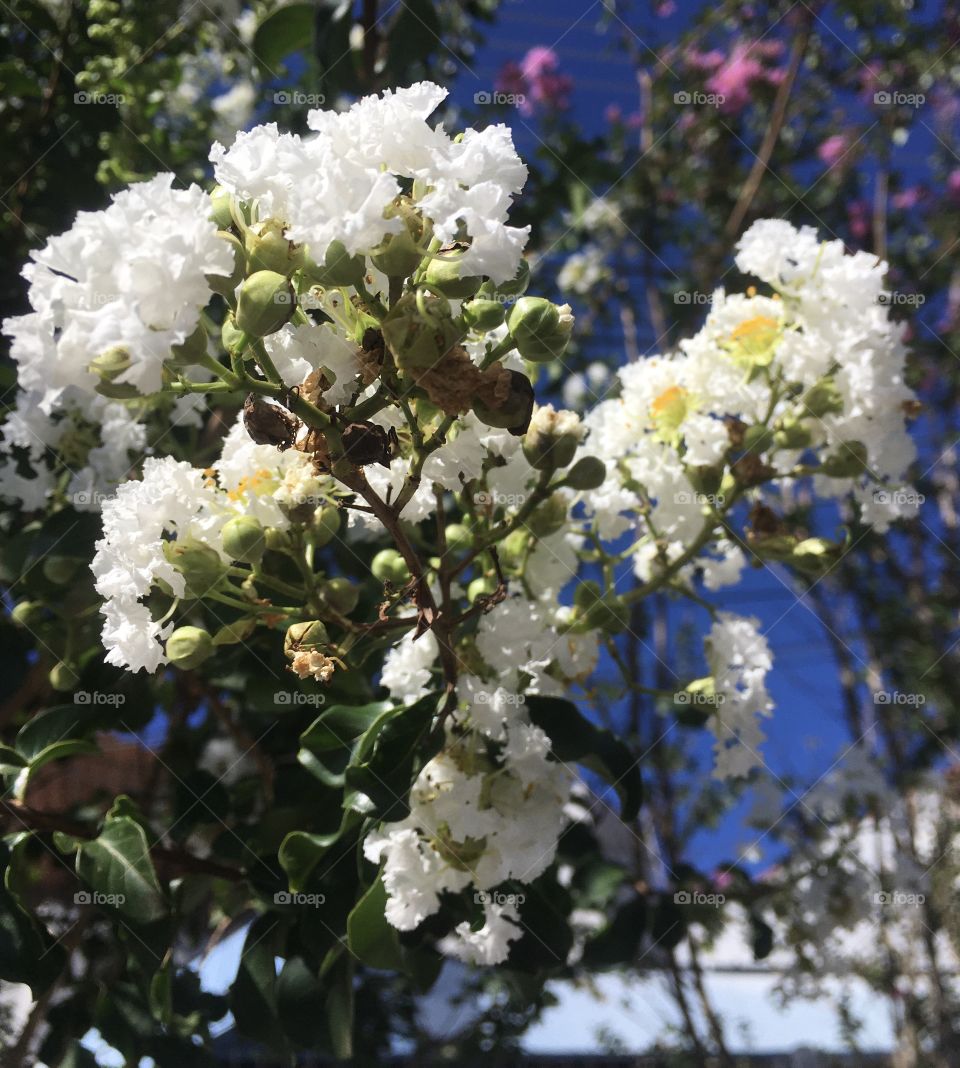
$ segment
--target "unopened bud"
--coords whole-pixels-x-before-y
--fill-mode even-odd
[[[222,186],[216,185],[210,194],[211,208],[211,217],[220,230],[228,230],[233,224],[231,209],[231,193]]]
[[[584,456],[569,471],[564,480],[565,484],[575,490],[586,491],[598,488],[602,485],[606,477],[606,466],[599,458],[592,456]]]
[[[379,582],[390,582],[397,586],[405,584],[410,578],[409,569],[401,554],[397,550],[388,548],[380,551],[375,555],[371,563],[371,572]]]
[[[48,677],[51,687],[60,692],[65,692],[74,689],[79,681],[79,673],[70,665],[61,661],[54,666],[49,672]]]
[[[323,548],[339,534],[341,519],[341,510],[334,505],[323,505],[315,510],[311,525],[315,548]]]
[[[250,275],[241,286],[235,318],[237,326],[250,337],[260,338],[278,331],[292,316],[295,309],[295,294],[291,282],[284,275],[274,271],[262,270]]]
[[[226,522],[220,534],[224,550],[231,559],[250,564],[258,564],[266,548],[265,532],[261,523],[251,515],[234,516]]]
[[[507,325],[522,357],[533,362],[546,362],[560,357],[566,349],[573,328],[573,316],[569,305],[558,306],[544,298],[532,297],[521,297],[511,309],[507,317]]]
[[[842,397],[832,377],[825,377],[813,386],[800,400],[800,406],[807,413],[816,418],[821,418],[828,414],[838,414],[842,412],[844,406]]]
[[[420,264],[423,256],[423,224],[418,218],[410,217],[405,226],[398,232],[387,235],[380,251],[370,257],[375,267],[391,277],[405,278],[412,274]]]
[[[30,629],[40,625],[44,619],[44,610],[42,604],[38,602],[25,600],[17,604],[11,612],[11,618],[14,624]]]
[[[244,244],[250,268],[254,271],[272,271],[288,277],[304,264],[305,259],[303,246],[292,241],[285,237],[285,227],[281,220],[269,219],[252,225],[244,234]]]
[[[82,564],[79,559],[60,555],[52,555],[44,558],[42,568],[43,575],[49,581],[57,585],[64,585],[70,582],[77,573]]]
[[[171,663],[182,670],[190,670],[199,666],[215,652],[214,638],[204,629],[193,626],[183,626],[175,630],[166,641],[166,656]]]
[[[380,325],[384,339],[399,368],[431,369],[463,339],[462,330],[455,324],[442,300],[429,296],[423,302],[429,318],[425,318],[418,307],[415,293],[407,293],[398,300]]]
[[[453,523],[446,526],[444,535],[447,551],[456,553],[465,551],[473,546],[473,534],[466,526],[460,523]]]
[[[424,281],[430,286],[451,299],[465,299],[475,294],[483,281],[480,276],[461,276],[461,266],[462,256],[454,255],[461,245],[441,250],[438,258],[431,259],[424,276]]]
[[[351,255],[341,241],[333,240],[327,248],[322,262],[308,265],[306,272],[310,282],[326,287],[342,287],[353,286],[362,280],[365,270],[364,258],[359,255]]]
[[[183,576],[185,583],[185,592],[189,597],[200,598],[217,586],[226,574],[227,567],[217,551],[210,546],[193,539],[187,539],[183,541],[164,542],[164,553],[172,566]]]
[[[221,328],[221,341],[227,352],[234,353],[243,352],[249,343],[249,336],[237,326],[234,316],[231,312],[225,318]]]
[[[478,333],[485,333],[501,325],[505,318],[505,307],[500,301],[476,297],[463,305],[461,309],[461,315],[468,328]]]
[[[529,426],[534,404],[534,393],[532,384],[527,376],[517,371],[511,371],[511,382],[510,391],[504,403],[497,407],[492,407],[478,398],[474,400],[473,412],[481,422],[488,426],[509,430],[512,435],[519,436],[525,434]]]
[[[124,346],[116,346],[105,351],[91,361],[88,369],[106,382],[113,382],[122,374],[129,369],[132,363],[129,351]]]
[[[840,444],[835,453],[825,458],[819,468],[818,473],[831,477],[841,478],[858,476],[868,469],[868,454],[866,446],[860,441],[845,441]]]
[[[320,620],[311,620],[294,624],[289,627],[284,638],[284,654],[291,659],[298,651],[328,646],[329,638],[325,625]]]
[[[360,591],[350,580],[344,577],[337,577],[329,580],[322,586],[320,592],[322,599],[336,611],[343,615],[349,615],[354,609],[359,601]]]
[[[563,496],[555,494],[534,509],[527,522],[529,530],[538,538],[548,537],[562,529],[567,521],[568,505]]]
[[[523,452],[530,465],[539,471],[549,471],[568,466],[572,461],[584,432],[579,416],[574,412],[565,410],[555,411],[552,405],[546,405],[537,409],[531,420],[523,442]]]

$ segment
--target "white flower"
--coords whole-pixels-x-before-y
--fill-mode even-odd
[[[442,952],[461,961],[478,965],[489,966],[502,963],[508,959],[511,943],[522,936],[523,931],[519,923],[519,911],[515,904],[508,901],[502,904],[486,898],[483,903],[485,923],[476,931],[465,921],[458,924],[453,935],[448,936],[438,943]]]

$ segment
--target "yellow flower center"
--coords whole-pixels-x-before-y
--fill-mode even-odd
[[[250,475],[242,478],[235,489],[228,492],[228,499],[235,501],[240,499],[247,493],[258,495],[266,483],[274,480],[273,473],[267,469],[261,469]]]
[[[781,327],[778,321],[768,316],[760,314],[744,321],[734,328],[730,336],[730,347],[732,358],[757,366],[766,366],[772,361],[774,348],[780,336]]]
[[[674,436],[689,413],[690,401],[690,395],[686,389],[678,385],[669,387],[656,397],[650,406],[650,414],[660,436],[668,438]]]

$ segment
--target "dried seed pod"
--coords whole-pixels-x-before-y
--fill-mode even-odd
[[[257,444],[275,445],[282,452],[294,444],[301,422],[284,407],[251,393],[247,396],[243,409],[244,426],[252,440]]]

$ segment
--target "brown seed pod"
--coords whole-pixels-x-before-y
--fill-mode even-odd
[[[301,422],[284,407],[251,393],[247,396],[243,408],[243,421],[248,434],[256,444],[274,445],[282,452],[294,444]]]
[[[368,422],[351,422],[344,428],[341,438],[343,445],[345,458],[357,467],[375,463],[388,468],[399,447],[396,431],[392,426],[389,431],[378,425]]]

